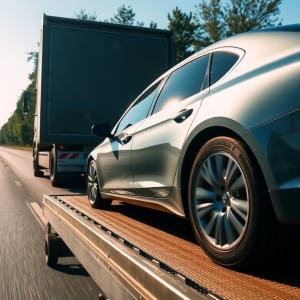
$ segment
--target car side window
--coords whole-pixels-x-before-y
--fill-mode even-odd
[[[155,105],[154,109],[153,114],[163,109],[164,109],[200,92],[203,87],[203,83],[206,75],[208,62],[209,60],[209,54],[192,61],[176,70],[171,74],[161,92]]]
[[[163,79],[158,82],[152,86],[138,98],[134,104],[129,110],[120,122],[116,131],[118,133],[131,126],[146,118],[147,115],[149,111],[151,104],[155,97],[158,90],[159,86]]]
[[[240,58],[237,54],[229,52],[221,52],[217,51],[219,52],[214,52],[212,55],[210,71],[210,85],[212,85],[221,79],[233,66],[237,61]]]

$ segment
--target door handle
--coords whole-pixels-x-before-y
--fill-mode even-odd
[[[190,109],[186,110],[187,109],[183,110],[177,113],[173,118],[174,121],[178,123],[180,123],[184,121],[192,114],[193,110],[194,109]]]
[[[129,142],[132,138],[132,135],[126,135],[120,139],[121,143],[124,145]]]

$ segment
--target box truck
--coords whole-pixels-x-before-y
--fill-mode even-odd
[[[91,133],[91,126],[96,123],[108,123],[113,127],[126,109],[141,92],[153,81],[167,70],[173,66],[174,57],[173,36],[172,31],[83,20],[62,18],[44,15],[41,25],[38,64],[36,111],[34,115],[33,166],[35,176],[43,176],[43,170],[50,170],[50,179],[53,186],[60,186],[63,182],[64,174],[85,173],[86,159],[90,151],[103,140]],[[25,96],[24,112],[29,114]]]

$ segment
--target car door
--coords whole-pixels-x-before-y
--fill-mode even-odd
[[[154,99],[160,84],[162,80],[159,80],[150,86],[130,107],[118,123],[116,127],[114,137],[106,140],[106,143],[101,148],[98,159],[99,167],[98,165],[101,192],[108,193],[113,193],[125,195],[134,195],[133,184],[133,176],[131,162],[131,147],[135,131],[141,124],[142,120],[144,120],[149,112],[150,107]]]
[[[158,96],[151,116],[144,120],[142,124],[136,129],[132,147],[132,165],[134,180],[134,188],[135,194],[140,196],[161,197],[166,197],[170,193],[173,183],[181,148],[183,144],[189,128],[200,106],[202,100],[208,93],[207,72],[207,68],[209,60],[209,55],[205,55],[192,61],[177,69],[169,76]]]

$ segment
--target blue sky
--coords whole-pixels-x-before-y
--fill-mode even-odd
[[[21,93],[29,84],[28,75],[32,70],[33,66],[31,62],[27,62],[27,53],[38,49],[37,44],[39,40],[39,31],[43,13],[44,14],[63,17],[74,17],[74,12],[78,13],[81,8],[85,8],[87,13],[92,13],[96,12],[98,19],[109,19],[113,14],[117,12],[117,8],[123,5],[131,6],[136,14],[136,21],[143,21],[147,27],[152,20],[158,23],[158,28],[164,29],[168,26],[167,13],[170,12],[177,6],[186,13],[195,12],[195,5],[199,4],[203,0],[113,0],[109,1],[105,0],[26,0],[0,0],[1,15],[0,22],[0,57],[1,61],[0,72],[0,127],[6,122],[15,109],[17,100]],[[283,0],[280,7],[281,11],[279,18],[283,20],[283,24],[300,23],[300,0]]]

